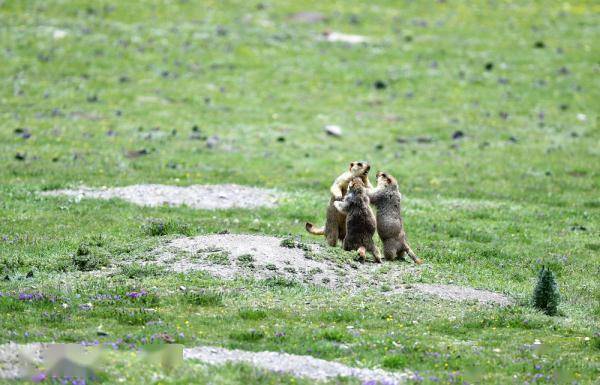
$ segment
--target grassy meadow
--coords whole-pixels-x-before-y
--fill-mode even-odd
[[[487,384],[599,384],[600,373],[600,128],[598,124],[600,93],[600,5],[593,1],[230,1],[0,0],[0,342],[99,342],[117,346],[97,383],[158,384],[303,384],[311,381],[260,371],[244,365],[209,367],[187,362],[172,371],[132,359],[131,352],[142,345],[168,342],[306,354],[348,365],[414,373],[408,383]],[[405,282],[450,283],[507,293],[517,304],[506,308],[412,296],[384,296],[374,289],[357,296],[289,281],[220,280],[203,273],[178,274],[140,264],[157,245],[173,237],[221,232],[302,236],[305,242],[324,242],[304,231],[304,221],[323,223],[330,182],[352,161],[363,159],[397,177],[404,199],[405,224],[410,243],[425,263],[406,276]],[[276,189],[284,196],[277,208],[208,211],[179,207],[140,207],[118,200],[72,200],[38,195],[41,191],[82,186],[124,186],[139,183],[179,185],[233,183]],[[558,316],[548,317],[529,306],[537,275],[543,265],[555,273],[562,297]],[[325,30],[368,36],[369,42],[356,45],[323,41]],[[148,224],[154,219],[172,224],[156,234]],[[341,137],[326,135],[325,125],[341,126]],[[333,384],[356,384],[356,379],[338,379]],[[386,262],[390,269],[403,268],[403,262]],[[179,289],[196,289],[195,296]],[[148,292],[137,299],[131,292]]]

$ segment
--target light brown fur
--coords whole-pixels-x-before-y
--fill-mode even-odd
[[[340,212],[334,207],[334,203],[343,199],[346,194],[350,181],[357,176],[361,179],[368,189],[373,188],[368,178],[368,173],[370,169],[370,165],[366,162],[355,161],[357,162],[351,162],[348,170],[337,177],[330,188],[330,199],[326,214],[326,221],[325,226],[321,228],[317,228],[314,224],[307,222],[305,226],[307,231],[314,235],[326,235],[327,243],[331,246],[336,246],[338,239],[343,240],[346,235],[346,215]]]

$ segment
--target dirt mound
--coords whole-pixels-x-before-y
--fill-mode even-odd
[[[158,261],[175,271],[182,272],[193,270],[201,270],[209,272],[214,276],[226,279],[232,279],[237,276],[248,276],[258,279],[266,279],[276,277],[302,282],[334,287],[340,285],[348,273],[343,266],[328,260],[315,258],[321,248],[317,245],[311,245],[304,248],[281,246],[284,239],[275,237],[255,235],[235,234],[214,234],[194,237],[175,239],[157,250]]]
[[[265,279],[278,277],[298,282],[348,290],[357,290],[371,288],[393,287],[392,291],[387,291],[386,295],[414,292],[437,296],[443,299],[454,301],[474,300],[482,303],[509,304],[511,300],[501,294],[460,286],[417,283],[408,285],[404,284],[407,276],[417,274],[420,268],[410,263],[386,262],[382,264],[338,261],[326,257],[326,248],[313,244],[302,244],[281,238],[259,235],[237,234],[214,234],[175,239],[155,250],[155,263],[163,264],[168,268],[178,272],[200,270],[208,272],[214,276],[226,279],[232,279],[237,276]]]
[[[153,207],[165,205],[174,206],[186,205],[192,208],[201,209],[255,208],[262,207],[274,207],[277,203],[277,194],[272,190],[263,189],[254,187],[231,184],[219,185],[194,185],[185,187],[154,184],[141,184],[122,187],[107,187],[97,188],[81,187],[77,189],[70,189],[46,191],[40,194],[47,196],[68,196],[73,198],[77,201],[87,198],[106,199],[118,198],[142,206],[149,206]]]
[[[490,291],[454,285],[417,283],[419,284],[414,284],[404,285],[392,291],[385,293],[387,295],[393,295],[405,293],[410,291],[414,291],[428,295],[433,295],[445,300],[456,301],[475,301],[488,304],[496,304],[502,306],[509,306],[512,302],[509,298],[501,294]]]

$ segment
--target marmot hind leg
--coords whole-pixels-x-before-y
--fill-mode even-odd
[[[377,263],[382,263],[382,261],[379,249],[377,247],[373,241],[371,240],[367,245],[366,249],[372,254],[374,258]]]
[[[415,263],[420,265],[421,264],[424,262],[415,254],[406,240],[403,243],[401,251],[406,253]]]
[[[328,245],[334,247],[337,245],[338,237],[339,239],[339,229],[337,225],[338,224],[333,223],[333,224],[328,221],[325,227],[325,234]]]
[[[342,241],[345,239],[347,231],[346,230],[346,225],[345,218],[342,219],[344,220],[339,221],[338,224],[338,238],[341,242]]]
[[[393,240],[387,240],[383,242],[384,251],[384,255],[385,259],[391,261],[395,260],[398,253],[398,248],[395,241]]]

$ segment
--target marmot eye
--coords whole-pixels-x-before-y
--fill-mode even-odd
[[[363,165],[363,164],[359,162],[359,163],[356,164],[360,167],[364,166]]]

